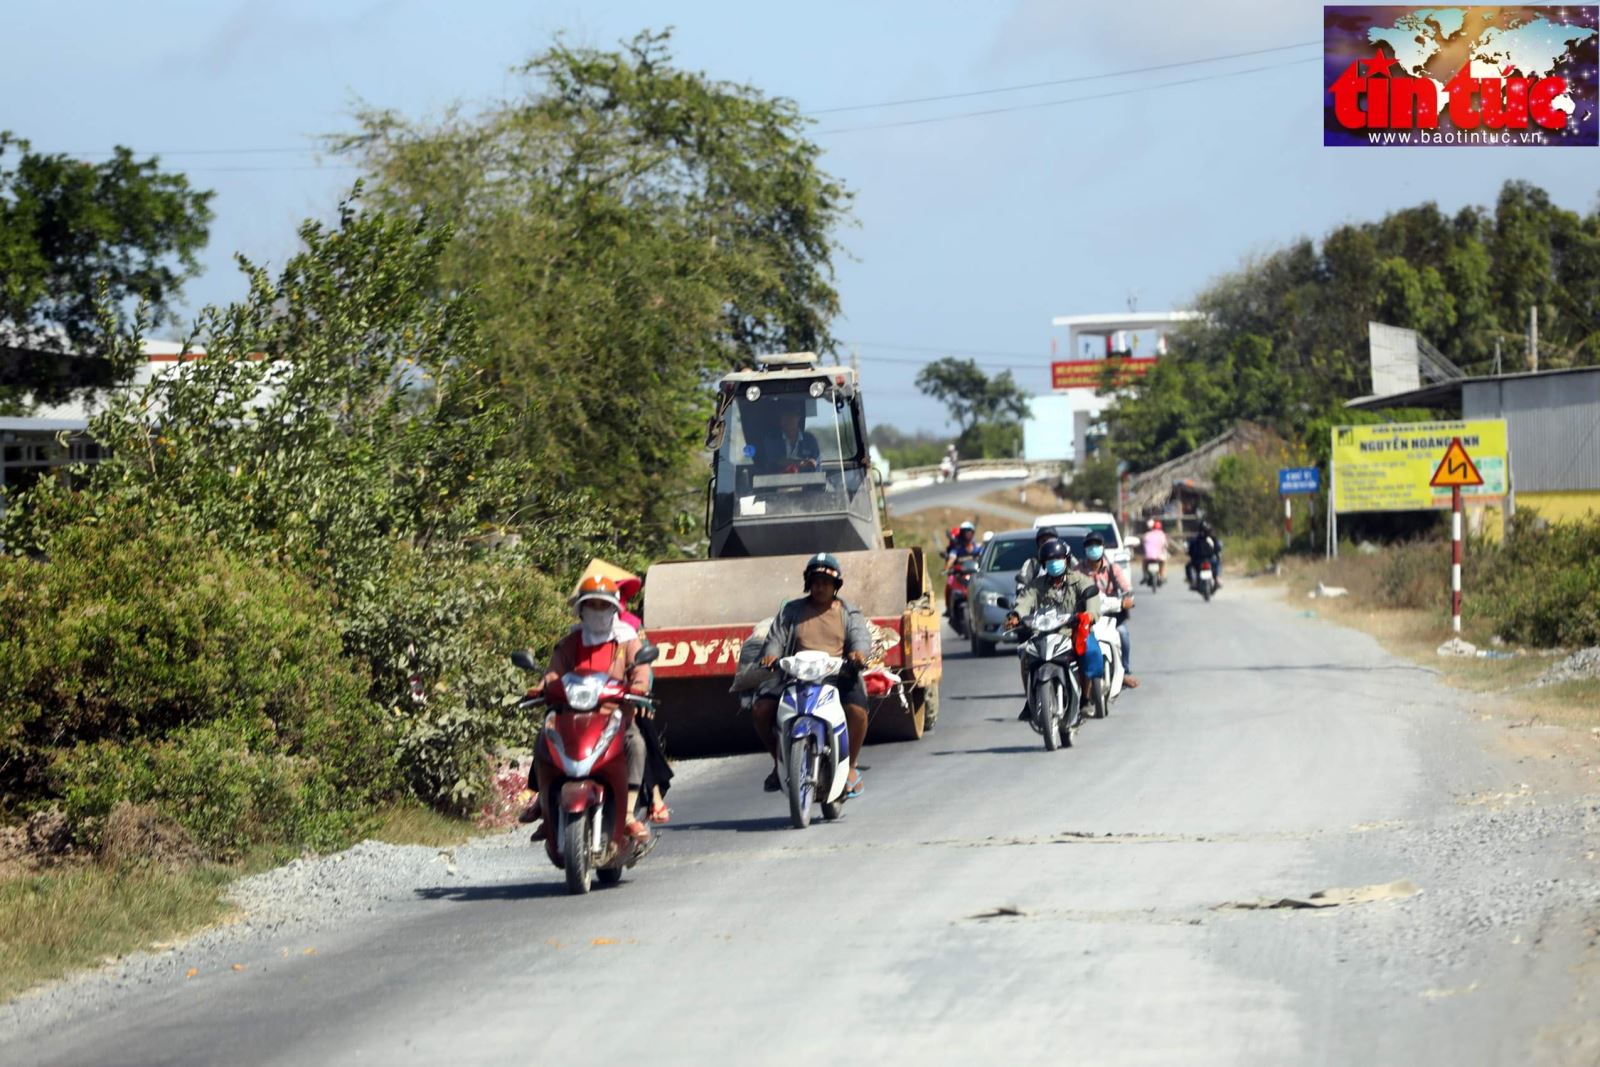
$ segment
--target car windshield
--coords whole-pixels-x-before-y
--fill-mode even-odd
[[[988,572],[1014,572],[1021,569],[1026,560],[1032,557],[1034,550],[1034,542],[1032,538],[1015,538],[1017,539],[998,540],[994,542],[985,558],[983,569]]]

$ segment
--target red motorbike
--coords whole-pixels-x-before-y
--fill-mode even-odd
[[[549,710],[535,745],[534,757],[543,767],[542,810],[550,830],[544,835],[547,854],[553,865],[564,870],[569,893],[587,894],[595,877],[604,887],[613,885],[655,846],[655,837],[635,838],[627,832],[628,779],[624,740],[637,708],[651,708],[651,699],[630,694],[625,684],[605,674],[571,672],[545,687],[542,695],[522,700],[520,707],[546,706]],[[538,666],[526,651],[512,653],[512,662],[523,670],[538,672]],[[633,817],[642,821],[648,813],[648,790],[642,790]],[[657,658],[658,649],[646,647],[635,660],[646,665]]]
[[[970,611],[969,598],[969,588],[978,566],[976,558],[967,557],[957,561],[947,569],[945,594],[946,612],[953,629],[959,637],[966,637]]]

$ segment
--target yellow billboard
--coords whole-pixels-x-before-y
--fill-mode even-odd
[[[1337,512],[1422,510],[1451,507],[1451,489],[1430,487],[1430,480],[1453,440],[1458,437],[1483,478],[1483,485],[1463,491],[1465,501],[1482,501],[1505,497],[1508,487],[1508,454],[1505,420],[1502,419],[1334,427],[1332,431],[1333,508]]]

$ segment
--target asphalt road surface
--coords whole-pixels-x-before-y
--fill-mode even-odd
[[[954,481],[908,489],[891,494],[887,498],[891,514],[906,515],[916,511],[942,507],[953,507],[972,502],[985,495],[1002,490],[1016,488],[1025,482],[1021,479],[980,479]]]
[[[704,764],[672,797],[676,817],[659,849],[618,887],[571,899],[540,854],[510,847],[458,888],[425,891],[317,938],[315,956],[265,936],[240,971],[155,981],[68,1018],[41,1019],[0,1045],[3,1063],[520,1063],[1357,1064],[1593,1062],[1596,892],[1594,798],[1546,784],[1466,696],[1440,687],[1427,671],[1385,655],[1371,639],[1303,615],[1268,592],[1232,582],[1210,605],[1170,586],[1137,609],[1133,663],[1144,683],[1067,750],[1050,755],[1016,714],[1021,700],[1014,658],[947,657],[941,724],[922,742],[868,747],[865,792],[839,823],[789,830],[782,798],[762,793],[763,756]],[[1321,908],[1289,906],[1319,890],[1395,884],[1378,899]]]

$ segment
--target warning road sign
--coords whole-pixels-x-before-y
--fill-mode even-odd
[[[1451,441],[1433,474],[1429,484],[1436,488],[1473,487],[1484,485],[1484,480],[1459,437]]]

